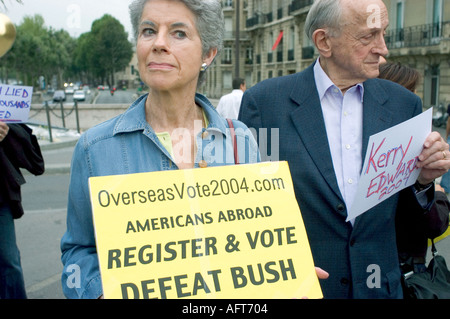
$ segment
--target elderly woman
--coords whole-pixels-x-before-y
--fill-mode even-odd
[[[97,256],[88,185],[88,177],[193,168],[234,164],[232,141],[226,120],[220,117],[208,100],[195,92],[205,76],[206,70],[221,49],[223,33],[223,18],[220,0],[134,0],[130,6],[130,14],[136,37],[136,49],[141,79],[149,86],[149,93],[141,97],[123,114],[91,129],[83,134],[74,151],[68,202],[67,231],[61,240],[62,258],[64,266],[62,284],[65,295],[70,298],[98,298],[103,296]],[[240,163],[251,163],[259,161],[259,154],[256,142],[247,127],[239,121],[234,121]]]

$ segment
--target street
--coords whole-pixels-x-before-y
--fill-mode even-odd
[[[133,102],[134,98],[133,96],[134,92],[133,90],[116,90],[112,96],[109,90],[93,90],[86,94],[86,100],[77,102],[80,104],[129,104]],[[73,94],[66,94],[66,100],[64,103],[64,105],[72,106],[74,101],[73,98]],[[56,103],[60,103],[51,101],[51,96],[46,96],[45,99],[49,101],[50,105]]]
[[[26,176],[27,183],[23,188],[23,203],[26,216],[16,221],[16,234],[21,256],[28,298],[35,299],[64,298],[61,287],[61,279],[62,265],[60,259],[60,253],[59,242],[65,230],[66,207],[69,174],[60,175],[45,175],[40,177]]]
[[[56,299],[65,298],[62,293],[61,282],[62,264],[60,260],[60,240],[66,229],[66,208],[69,178],[69,174],[45,174],[37,177],[29,174],[25,175],[27,183],[22,187],[23,205],[26,214],[20,219],[16,221],[16,233],[18,245],[21,253],[22,263],[28,298],[33,299]],[[56,152],[61,152],[61,150],[46,151],[49,156]],[[70,155],[73,149],[65,149],[66,154]]]
[[[94,101],[94,104],[131,104],[134,100],[132,91],[120,90],[116,90],[112,96],[109,90],[104,90],[106,91],[98,91],[98,94]]]
[[[66,208],[69,179],[69,173],[63,170],[59,171],[54,169],[54,165],[61,163],[70,163],[73,147],[66,147],[61,149],[49,150],[44,150],[43,153],[46,163],[51,169],[43,175],[36,177],[29,174],[24,174],[27,182],[22,188],[22,195],[25,214],[22,218],[16,221],[16,232],[18,245],[20,250],[28,298],[33,299],[60,299],[65,298],[62,292],[61,283],[62,264],[60,260],[60,240],[66,229]],[[450,261],[450,236],[437,243],[437,248],[440,254],[444,256],[448,265]],[[111,98],[120,97],[118,95]],[[442,131],[442,127],[437,130]]]

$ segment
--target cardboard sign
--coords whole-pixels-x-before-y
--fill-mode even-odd
[[[411,119],[370,137],[361,175],[358,185],[358,189],[353,203],[348,214],[347,221],[355,218],[381,202],[395,194],[399,191],[414,184],[420,173],[420,169],[416,166],[418,157],[422,151],[424,143],[427,137],[431,133],[432,115],[432,107],[430,109]]]
[[[104,294],[105,298],[256,298],[323,298],[314,266],[305,229],[294,193],[290,172],[286,162],[267,163],[155,172],[116,176],[94,177],[89,180],[97,247]]]
[[[10,85],[0,84],[0,121],[8,123],[20,123],[27,122],[31,106],[32,99],[33,89],[32,87],[24,86],[14,86]]]

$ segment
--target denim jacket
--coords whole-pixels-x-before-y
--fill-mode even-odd
[[[83,134],[75,147],[71,167],[71,179],[69,189],[67,219],[67,230],[61,241],[62,260],[64,267],[62,278],[63,293],[69,298],[99,298],[102,294],[102,286],[96,249],[88,182],[89,177],[178,169],[171,156],[162,145],[151,126],[146,122],[145,103],[148,95],[144,95],[134,102],[126,112],[112,119],[90,129]],[[196,94],[196,103],[203,108],[209,123],[208,127],[196,136],[197,152],[195,159],[195,168],[198,168],[201,161],[206,162],[208,166],[234,165],[233,147],[227,123],[216,111],[205,96]],[[261,161],[256,141],[248,128],[242,122],[234,121],[240,163],[253,163]]]

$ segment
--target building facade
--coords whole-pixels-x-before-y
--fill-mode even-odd
[[[222,4],[225,23],[225,35],[224,39],[223,50],[219,56],[217,56],[207,74],[207,80],[205,84],[201,89],[206,96],[213,98],[219,98],[223,95],[232,92],[232,80],[236,77],[241,77],[246,79],[247,83],[252,83],[252,65],[254,56],[252,40],[245,27],[245,22],[248,14],[247,9],[247,0],[222,0]],[[239,8],[238,12],[235,7]]]
[[[389,51],[388,60],[404,63],[418,70],[423,75],[416,93],[423,99],[424,107],[446,108],[450,101],[450,0],[384,0],[389,12],[390,26],[385,38]]]
[[[318,54],[313,45],[304,32],[305,18],[314,0],[222,0],[225,19],[226,36],[223,53],[218,57],[210,70],[206,84],[202,89],[208,97],[217,98],[231,91],[231,81],[236,75],[245,78],[249,87],[265,79],[289,74],[301,71],[311,64],[316,59]],[[439,106],[446,107],[450,102],[450,0],[383,0],[389,12],[390,25],[386,35],[386,41],[389,51],[388,60],[401,62],[417,69],[423,75],[416,93],[423,99],[424,107]],[[236,45],[236,35],[239,30],[239,45]],[[237,6],[239,13],[235,14]]]

